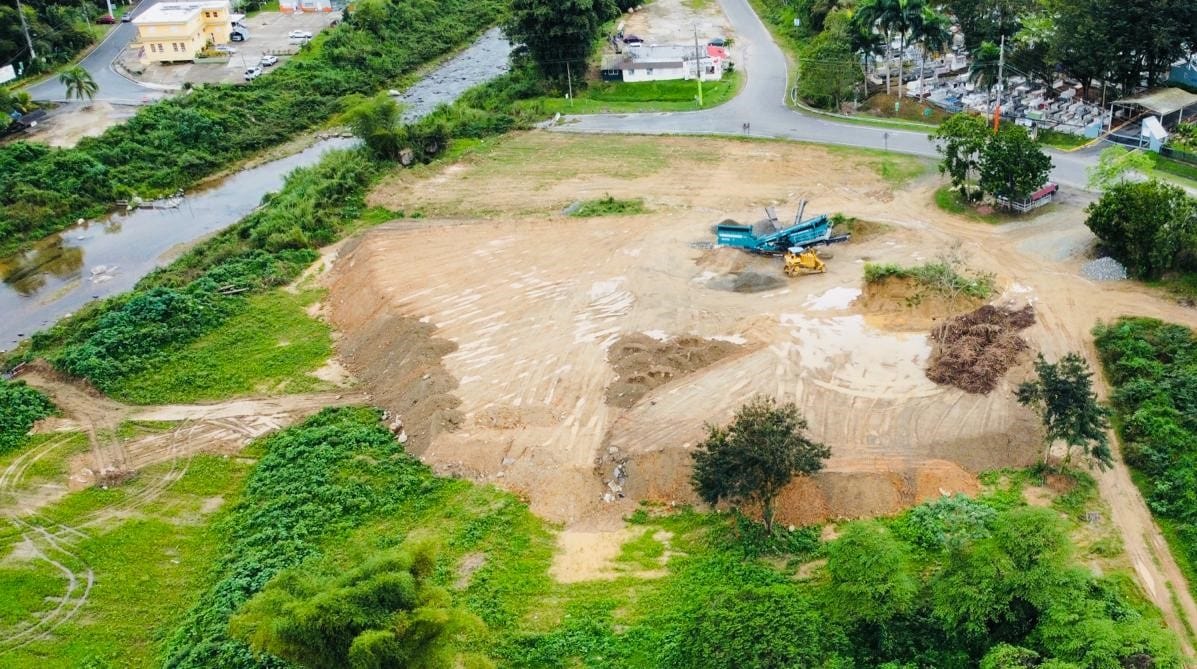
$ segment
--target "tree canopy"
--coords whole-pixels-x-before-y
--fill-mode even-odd
[[[1096,460],[1102,467],[1111,465],[1112,457],[1108,442],[1108,410],[1100,404],[1092,388],[1092,374],[1086,361],[1080,354],[1070,352],[1055,363],[1050,363],[1039,353],[1034,364],[1037,379],[1020,384],[1016,392],[1019,403],[1032,408],[1040,415],[1045,429],[1045,463],[1052,444],[1062,440],[1067,446],[1066,459],[1071,457],[1072,450],[1078,448]]]
[[[728,426],[708,425],[708,436],[693,453],[694,470],[692,480],[695,489],[702,501],[713,505],[725,500],[735,504],[760,504],[766,529],[772,530],[774,497],[796,476],[815,473],[822,468],[824,460],[830,456],[830,448],[805,437],[807,423],[794,403],[779,405],[773,397],[756,396],[738,410]]]
[[[967,195],[967,187],[978,170],[981,154],[986,146],[991,134],[987,121],[980,115],[959,113],[950,117],[940,124],[931,137],[936,143],[937,149],[942,157],[939,167],[940,173],[949,176],[953,186]]]
[[[524,44],[543,74],[550,78],[563,79],[569,74],[579,80],[585,72],[587,61],[604,23],[618,15],[620,8],[611,0],[510,0],[510,17],[504,30],[513,41]]]
[[[435,669],[453,666],[454,656],[450,641],[454,634],[481,624],[475,617],[452,607],[450,593],[430,582],[435,562],[433,548],[426,544],[384,552],[340,574],[312,574],[300,568],[279,574],[229,622],[234,635],[244,638],[257,652],[266,653],[315,669]]]
[[[1144,182],[1123,182],[1110,185],[1100,200],[1087,207],[1086,224],[1112,256],[1124,264],[1130,273],[1141,278],[1157,278],[1168,271],[1197,266],[1197,201],[1179,187],[1154,180]]]
[[[1046,155],[1023,127],[1012,124],[1002,124],[997,133],[990,138],[982,152],[979,166],[980,176],[979,184],[982,191],[991,195],[1016,201],[1023,200],[1045,183],[1052,167],[1051,159]]]

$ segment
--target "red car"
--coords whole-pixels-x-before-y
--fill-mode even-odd
[[[116,24],[116,20],[114,16],[110,14],[106,15],[103,15],[96,19],[97,24],[108,25]]]

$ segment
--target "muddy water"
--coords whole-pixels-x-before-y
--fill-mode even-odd
[[[49,326],[93,300],[129,290],[145,273],[165,264],[197,240],[228,227],[254,210],[266,193],[280,189],[286,174],[296,168],[316,163],[326,151],[351,146],[355,140],[329,138],[291,156],[242,171],[205,190],[189,194],[177,209],[142,209],[80,224],[41,240],[27,251],[0,260],[0,351],[10,349],[32,333]],[[400,100],[405,104],[405,117],[412,120],[428,113],[438,104],[452,102],[468,88],[505,73],[510,45],[497,29],[485,33],[479,40],[405,91]]]

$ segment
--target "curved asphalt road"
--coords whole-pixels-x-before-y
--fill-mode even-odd
[[[118,23],[102,42],[78,63],[89,72],[99,87],[95,99],[120,104],[141,104],[159,99],[164,95],[161,91],[141,85],[117,73],[113,62],[136,35],[136,28],[130,23]],[[25,89],[35,100],[61,102],[66,100],[65,88],[55,76]],[[144,0],[131,11],[134,16],[139,15],[159,0]]]
[[[565,117],[552,130],[563,132],[651,134],[709,134],[742,135],[744,122],[750,123],[750,135],[878,149],[929,157],[938,156],[927,133],[890,129],[838,121],[825,117],[801,113],[786,106],[785,97],[788,87],[787,59],[746,0],[720,0],[720,4],[736,31],[739,53],[736,66],[747,73],[747,80],[743,90],[732,100],[713,109],[691,112],[579,115]],[[1054,165],[1052,177],[1056,182],[1078,188],[1086,188],[1085,168],[1095,162],[1096,149],[1065,153],[1048,149]]]

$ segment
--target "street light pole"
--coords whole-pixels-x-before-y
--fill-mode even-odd
[[[21,6],[20,0],[16,1],[17,11],[28,47],[30,54],[30,58],[31,62],[36,59],[36,55],[29,31]]]

